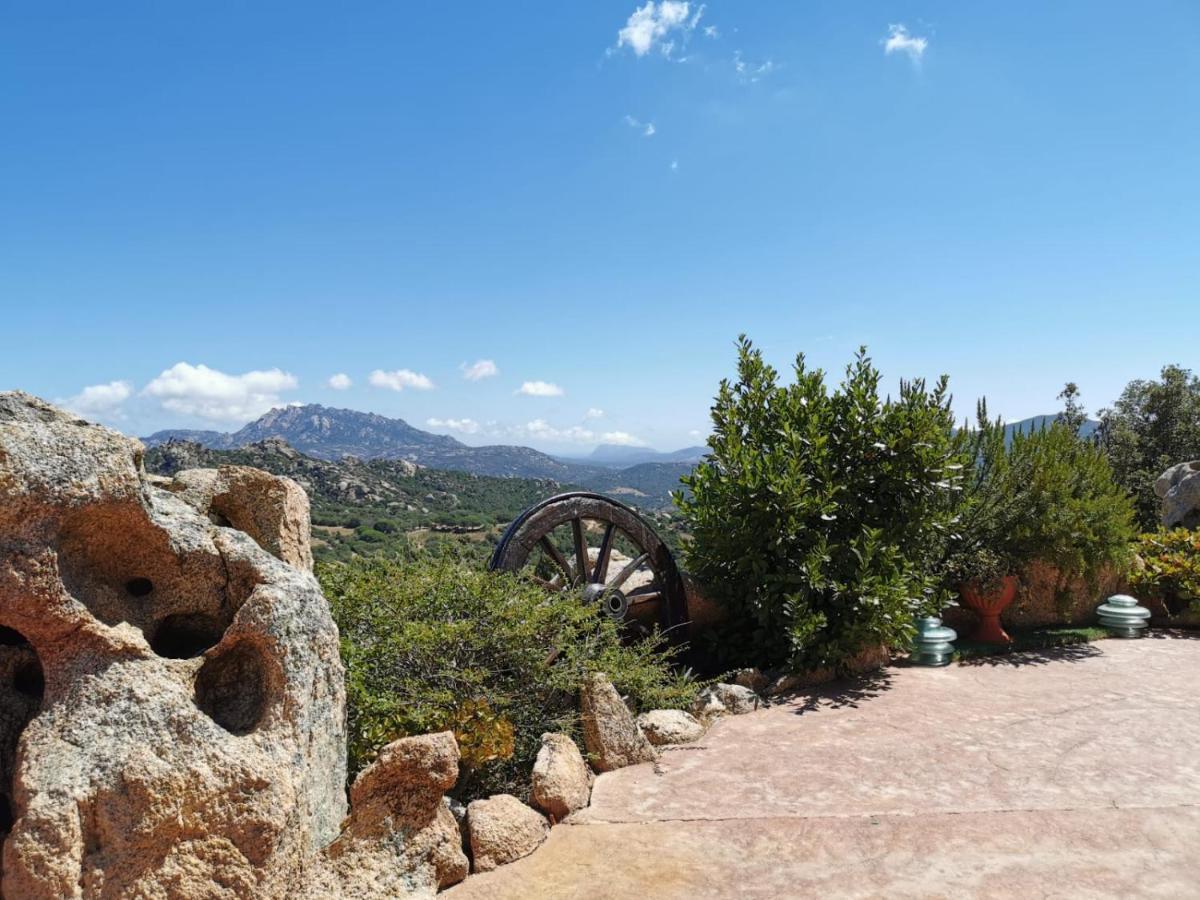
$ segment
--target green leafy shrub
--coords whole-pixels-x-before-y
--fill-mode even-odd
[[[1189,606],[1196,611],[1200,611],[1200,530],[1189,530],[1180,528],[1169,531],[1164,530],[1140,535],[1136,547],[1137,554],[1144,566],[1134,568],[1130,576],[1130,583],[1135,590],[1141,590],[1162,601],[1174,614]]]
[[[716,638],[714,650],[722,664],[784,666],[798,671],[822,667],[840,668],[871,645],[908,643],[913,613],[939,607],[931,564],[952,513],[952,489],[961,466],[945,378],[930,392],[922,381],[902,382],[897,399],[879,397],[879,374],[862,350],[836,391],[827,390],[823,371],[807,369],[803,355],[796,357],[794,383],[785,386],[746,337],[739,339],[738,381],[722,381],[713,407],[709,457],[682,481],[691,492],[675,498],[693,540],[684,547],[688,568],[730,612]]]
[[[1007,442],[1002,422],[988,420],[985,404],[980,403],[975,430],[959,432],[974,465],[968,468],[942,569],[945,582],[951,586],[970,580],[987,586],[1002,576],[1021,573],[1031,562],[1040,561],[1056,567],[1064,584],[1077,577],[1093,583],[1104,568],[1128,566],[1133,535],[1133,507],[1125,491],[1117,484],[1105,453],[1093,442],[1079,438],[1071,424],[1058,420],[1048,427],[1012,435]]]
[[[347,676],[348,722],[351,775],[369,762],[383,745],[402,736],[453,729],[462,751],[463,773],[455,792],[464,799],[504,791],[524,796],[531,767],[545,730],[578,734],[577,690],[585,674],[601,670],[642,708],[687,707],[695,697],[695,685],[687,676],[672,670],[670,652],[651,641],[623,645],[617,626],[572,595],[553,594],[509,574],[496,574],[446,556],[411,560],[377,557],[319,566],[318,574],[339,627]]]

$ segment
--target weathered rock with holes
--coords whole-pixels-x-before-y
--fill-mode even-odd
[[[383,748],[374,762],[358,774],[351,789],[352,814],[340,836],[324,853],[329,865],[314,875],[303,895],[313,899],[328,897],[393,897],[415,891],[427,893],[456,883],[466,877],[469,868],[457,820],[442,795],[457,780],[459,756],[458,745],[451,731],[400,739]]]
[[[500,794],[468,804],[466,821],[472,856],[474,872],[486,872],[531,854],[545,839],[549,830],[549,825],[544,817],[512,795]]]
[[[1165,471],[1156,481],[1154,487],[1155,494],[1161,500],[1161,521],[1166,528],[1200,528],[1200,459],[1175,465]]]
[[[591,787],[588,769],[576,744],[568,735],[555,733],[542,734],[542,745],[536,758],[531,777],[531,798],[535,806],[557,821],[564,819],[573,812],[586,806],[589,800]]]
[[[177,496],[152,484],[143,471],[141,443],[78,419],[24,393],[0,394],[0,646],[0,796],[3,896],[29,898],[153,897],[282,897],[294,893],[335,835],[346,812],[343,672],[329,607],[312,575],[279,561],[241,531],[216,525]]]
[[[689,743],[699,739],[705,732],[704,726],[696,717],[682,710],[652,710],[637,717],[637,724],[650,743],[657,746]]]
[[[249,535],[272,555],[297,568],[312,570],[310,503],[304,491],[295,481],[246,466],[225,465],[215,469],[192,469],[179,472],[165,486],[216,523],[232,527]]]
[[[594,768],[601,773],[639,763],[652,761],[657,758],[656,752],[638,728],[631,713],[609,679],[603,673],[593,673],[586,678],[581,689],[581,718],[585,743]]]

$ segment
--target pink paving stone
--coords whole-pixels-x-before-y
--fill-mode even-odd
[[[873,681],[841,684],[791,703],[718,722],[700,742],[663,753],[660,764],[629,767],[597,778],[591,807],[556,829],[532,856],[448,891],[448,900],[479,898],[647,898],[1200,896],[1200,733],[1200,638],[1154,637],[1136,641],[1116,641],[938,669],[892,667]]]

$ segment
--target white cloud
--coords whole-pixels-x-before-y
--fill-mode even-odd
[[[696,438],[700,438],[704,436],[702,432],[698,429],[693,429],[688,431],[689,437]]]
[[[589,408],[585,414],[585,419],[591,420],[601,418],[605,415],[604,410],[593,407],[594,408]]]
[[[481,359],[468,366],[464,363],[461,367],[463,371],[463,376],[466,380],[473,381],[477,381],[495,376],[499,374],[498,368],[493,360],[487,359]]]
[[[298,380],[292,375],[277,368],[251,371],[240,375],[232,375],[204,366],[181,362],[164,371],[143,389],[142,394],[159,400],[164,408],[175,413],[218,421],[243,422],[256,418],[274,407],[283,405],[279,394],[298,387]]]
[[[630,127],[640,130],[644,137],[651,137],[656,133],[656,129],[653,123],[644,123],[632,116],[626,114],[623,121]]]
[[[523,383],[516,393],[529,396],[546,397],[562,396],[565,392],[562,388],[555,384],[538,380],[533,381],[527,381]]]
[[[633,435],[623,431],[610,431],[601,434],[601,442],[607,444],[614,444],[624,446],[645,446],[645,442]]]
[[[479,423],[469,418],[457,419],[450,419],[428,418],[425,423],[431,427],[449,430],[467,434],[476,434],[482,429]]]
[[[703,33],[706,38],[715,39],[719,37],[719,32],[717,26],[713,25],[708,25],[703,29]]]
[[[337,373],[330,377],[327,381],[328,386],[335,390],[345,390],[351,387],[353,383],[351,378],[346,373]]]
[[[617,49],[629,46],[637,57],[644,56],[657,46],[664,56],[670,57],[676,45],[675,40],[663,40],[674,31],[686,39],[696,27],[704,11],[703,5],[689,18],[690,3],[677,0],[663,0],[657,3],[649,0],[645,5],[635,9],[618,33]]]
[[[672,160],[670,164],[669,163],[669,168],[673,171],[677,171],[679,167],[679,163],[678,160]]]
[[[508,431],[515,438],[536,440],[551,443],[593,444],[597,443],[616,444],[627,446],[645,446],[645,442],[634,435],[621,431],[596,432],[579,424],[563,428],[554,427],[541,418],[530,421],[523,426],[516,426]]]
[[[432,390],[435,384],[425,375],[406,369],[387,371],[376,369],[369,374],[369,383],[373,386],[402,392],[406,387],[418,390]]]
[[[103,384],[87,386],[74,396],[61,402],[66,408],[83,416],[96,416],[114,418],[120,417],[120,405],[131,396],[134,391],[129,381],[118,380]]]
[[[907,53],[914,64],[919,64],[928,44],[926,37],[910,35],[905,24],[890,24],[888,28],[888,36],[882,42],[886,56],[895,53]]]

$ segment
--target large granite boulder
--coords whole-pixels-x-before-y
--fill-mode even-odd
[[[1164,526],[1168,528],[1182,527],[1191,529],[1200,527],[1200,460],[1177,464],[1166,470],[1156,481],[1154,487],[1155,494],[1161,500],[1161,519]]]
[[[8,898],[284,896],[290,892],[321,848],[336,836],[345,813],[345,699],[337,632],[320,588],[310,573],[276,559],[244,532],[218,524],[145,476],[140,443],[84,421],[23,393],[0,394],[0,692],[0,838],[3,842],[1,893]]]

